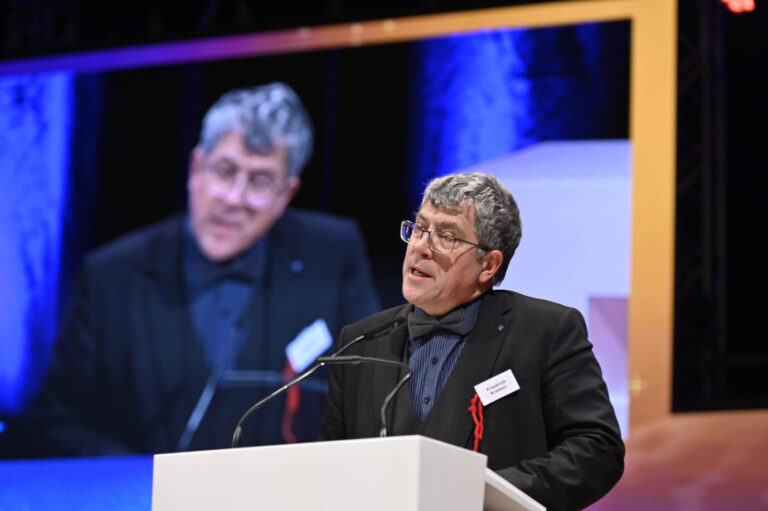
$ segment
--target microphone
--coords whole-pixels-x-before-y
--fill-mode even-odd
[[[216,389],[235,355],[235,348],[233,339],[242,334],[242,320],[230,331],[230,335],[226,338],[221,352],[214,366],[211,371],[195,406],[189,417],[184,430],[177,444],[177,451],[182,452],[187,450],[214,396]]]
[[[232,444],[233,448],[241,446],[242,429],[242,425],[247,417],[271,400],[302,381],[328,362],[324,359],[334,359],[346,350],[355,344],[367,339],[372,339],[384,334],[392,331],[405,322],[408,308],[403,308],[405,309],[391,319],[368,330],[351,341],[330,356],[324,357],[318,357],[315,365],[264,398],[255,404],[244,413],[238,422],[233,435]],[[388,361],[389,364],[394,361]]]
[[[380,409],[380,416],[382,424],[379,437],[387,437],[386,414],[386,410],[389,403],[405,382],[409,380],[412,374],[412,369],[408,364],[395,360],[372,357],[367,357],[355,355],[343,355],[339,356],[318,357],[318,362],[325,363],[344,363],[357,364],[365,362],[398,366],[406,370],[406,374],[387,395],[384,400]]]
[[[325,357],[318,357],[318,362],[322,358],[327,358],[336,357],[353,345],[363,340],[373,339],[385,333],[389,333],[397,328],[401,324],[405,324],[408,309],[406,308],[393,318],[368,330],[348,343],[332,355]]]

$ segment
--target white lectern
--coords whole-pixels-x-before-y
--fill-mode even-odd
[[[158,455],[154,457],[152,511],[206,510],[331,511],[417,511],[544,510],[543,506],[486,468],[486,456],[422,436],[393,437],[243,448]]]

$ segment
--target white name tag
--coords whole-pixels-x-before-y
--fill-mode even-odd
[[[474,387],[483,405],[486,406],[505,396],[517,391],[520,387],[511,370],[508,370],[478,384]]]
[[[291,366],[296,373],[302,372],[319,356],[332,345],[333,340],[327,325],[321,317],[315,321],[310,325],[302,330],[297,336],[286,348],[286,355]]]

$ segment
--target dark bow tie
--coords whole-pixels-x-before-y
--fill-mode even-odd
[[[407,323],[410,338],[415,338],[430,334],[435,331],[440,330],[445,330],[463,337],[466,333],[465,328],[464,312],[463,308],[458,308],[438,319],[428,315],[424,315],[413,312],[409,313]]]
[[[247,282],[253,282],[254,278],[246,269],[231,265],[220,265],[206,261],[207,264],[201,266],[197,277],[200,287],[207,287],[215,285],[226,280],[235,280]]]

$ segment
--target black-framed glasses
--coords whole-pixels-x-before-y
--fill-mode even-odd
[[[487,247],[455,236],[447,232],[436,230],[428,230],[412,221],[401,221],[400,236],[403,241],[407,243],[415,243],[422,239],[425,233],[427,234],[429,246],[432,251],[436,253],[446,255],[452,252],[457,242],[465,243],[486,251],[490,250]]]

